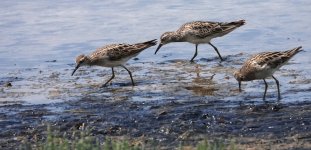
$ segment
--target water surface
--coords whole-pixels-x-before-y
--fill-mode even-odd
[[[230,60],[220,64],[225,68],[235,68],[241,66],[232,64],[229,57],[241,53],[246,54],[234,59],[241,62],[252,54],[269,50],[284,50],[302,45],[305,51],[295,57],[281,72],[275,73],[281,82],[283,93],[296,87],[289,84],[296,82],[295,78],[285,75],[294,72],[303,79],[310,80],[310,68],[309,38],[311,33],[309,17],[311,13],[309,6],[311,2],[307,1],[251,1],[241,1],[237,2],[225,1],[159,1],[152,2],[138,1],[129,3],[121,0],[112,2],[94,1],[68,1],[25,1],[21,2],[15,1],[3,1],[0,10],[1,27],[0,56],[1,61],[0,78],[2,84],[9,81],[13,83],[13,89],[4,89],[4,91],[15,92],[22,91],[26,96],[15,96],[12,100],[28,101],[25,99],[37,99],[43,103],[53,100],[49,95],[59,88],[70,88],[79,74],[74,77],[70,76],[75,57],[82,53],[88,54],[96,48],[111,43],[135,43],[158,38],[163,32],[175,30],[183,23],[195,20],[230,21],[241,19],[245,19],[247,24],[226,36],[212,41],[220,50],[221,54]],[[149,48],[140,54],[138,63],[129,60],[130,67],[140,66],[141,62],[153,63],[152,67],[163,67],[158,63],[178,59],[187,60],[191,58],[194,52],[194,45],[187,43],[175,43],[163,46],[157,55],[153,55],[155,47]],[[200,63],[208,68],[219,63],[212,48],[207,45],[200,45],[197,60],[204,58]],[[90,68],[86,72],[90,74],[83,78],[88,78],[92,82],[101,83],[103,78],[98,76],[104,70],[108,77],[110,69],[96,68],[100,73],[90,73]],[[303,93],[293,96],[295,100],[306,99],[310,94]],[[254,92],[261,83],[255,82],[252,87],[248,87],[247,92]],[[143,75],[147,72],[134,72],[135,76]],[[310,89],[310,84],[303,85],[303,90]],[[59,99],[67,99],[73,93],[69,91],[67,96]],[[228,80],[229,85],[235,84],[235,80]],[[175,66],[169,65],[168,69],[174,71]],[[123,71],[121,78],[127,78]],[[51,82],[51,78],[56,78],[54,82]],[[0,99],[5,100],[6,94]],[[221,76],[220,72],[213,72]],[[229,72],[225,75],[230,76]],[[36,85],[40,87],[32,87]]]

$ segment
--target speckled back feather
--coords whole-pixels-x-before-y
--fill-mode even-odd
[[[244,63],[249,64],[251,64],[248,62],[255,62],[259,65],[261,66],[266,65],[270,66],[272,68],[278,68],[285,64],[286,62],[296,54],[301,51],[302,46],[301,48],[301,46],[287,51],[273,52],[266,52],[260,53],[256,55],[255,55]]]
[[[245,24],[245,20],[240,20],[238,21],[231,22],[229,23],[223,22],[219,22],[201,21],[197,21],[186,23],[179,28],[176,32],[182,34],[187,34],[198,37],[199,38],[205,38],[212,35],[219,34],[223,35],[228,33],[232,31],[232,30]]]
[[[99,48],[94,52],[89,55],[90,60],[100,60],[101,57],[107,57],[111,60],[117,60],[136,54],[149,47],[156,45],[156,39],[153,40],[141,43],[133,44],[125,44],[127,43],[119,44],[112,44]]]

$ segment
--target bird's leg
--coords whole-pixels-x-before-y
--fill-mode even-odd
[[[265,89],[263,99],[265,101],[266,94],[268,86],[268,85],[265,79],[263,79],[263,80],[265,84]]]
[[[195,44],[196,50],[195,48],[195,53],[191,60],[190,61],[192,64],[194,62],[194,58],[197,56],[197,52],[198,44]]]
[[[112,74],[111,78],[101,87],[105,87],[107,84],[108,83],[115,77],[114,70],[113,66],[111,69],[112,69]]]
[[[132,75],[131,71],[127,69],[124,65],[121,65],[121,67],[122,67],[126,70],[127,70],[130,76],[132,84],[132,86],[135,86],[132,76]]]
[[[219,57],[221,60],[222,62],[223,60],[223,59],[220,54],[217,48],[210,42],[208,44],[212,46],[217,53]]]
[[[272,77],[275,81],[277,85],[278,93],[278,100],[280,100],[281,99],[279,86],[279,82],[273,75]]]
[[[241,89],[241,81],[238,81],[239,87],[239,92],[243,91]]]

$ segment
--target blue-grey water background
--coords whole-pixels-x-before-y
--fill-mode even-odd
[[[305,51],[294,57],[284,68],[289,69],[282,74],[296,70],[303,78],[310,79],[311,69],[310,49],[311,25],[311,1],[305,0],[289,1],[279,0],[271,1],[267,0],[255,1],[243,0],[239,1],[223,0],[199,0],[189,1],[185,0],[159,1],[146,1],[142,0],[128,1],[123,0],[107,1],[96,0],[92,1],[73,0],[55,1],[19,1],[3,0],[0,6],[0,69],[0,76],[1,80],[20,75],[18,78],[23,78],[23,75],[31,74],[29,78],[37,75],[39,71],[48,72],[58,71],[67,73],[62,77],[69,80],[74,78],[70,76],[76,56],[82,53],[86,54],[101,46],[112,43],[135,43],[159,38],[163,32],[176,30],[183,23],[196,20],[223,21],[227,22],[241,19],[245,19],[247,24],[224,37],[213,40],[213,44],[217,46],[223,56],[227,57],[241,53],[245,53],[241,60],[252,54],[269,50],[286,50],[301,45]],[[159,51],[158,55],[154,55],[155,47],[150,48],[141,53],[138,57],[140,61],[159,63],[169,60],[180,59],[189,60],[194,52],[194,45],[187,43],[174,43],[165,46]],[[40,91],[40,82],[37,88],[27,96],[12,96],[12,100],[38,100],[34,103],[43,103],[51,99],[46,97],[46,93]],[[197,59],[217,57],[217,55],[209,45],[200,45]],[[296,100],[307,100],[311,96],[310,92],[303,92],[287,99],[287,101]],[[263,86],[261,82],[250,83],[253,89],[246,92],[256,91],[261,83],[257,97],[258,101],[263,91]],[[280,78],[282,93],[288,86],[291,90],[295,86],[287,84],[294,78],[289,81],[285,78],[278,76]],[[14,83],[20,85],[38,81],[24,77],[25,80]],[[304,91],[310,89],[310,82],[301,86]],[[217,59],[202,63],[208,66]],[[56,85],[46,85],[41,88],[52,88]],[[58,86],[70,86],[62,84],[63,80],[59,80]],[[4,101],[10,99],[5,95],[0,98]],[[93,82],[102,82],[99,77]],[[268,92],[276,92],[275,87]],[[230,78],[230,83],[235,84],[234,80]],[[59,97],[58,100],[63,100],[67,97]],[[106,68],[106,72],[110,74],[110,69]],[[16,93],[20,89],[14,89]],[[137,100],[143,98],[138,96]],[[135,62],[131,60],[129,64]],[[23,92],[28,91],[24,88]]]

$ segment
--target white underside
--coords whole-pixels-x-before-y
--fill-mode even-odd
[[[223,32],[216,34],[211,35],[205,38],[204,39],[200,38],[190,35],[189,34],[186,38],[186,41],[194,44],[201,44],[208,43],[212,40],[211,39],[224,36],[225,35],[232,31],[233,31],[234,27],[232,30],[228,30],[227,32]]]
[[[277,69],[266,69],[268,70],[261,71],[257,73],[255,74],[257,75],[255,75],[257,79],[263,79],[269,77],[271,77]]]
[[[274,72],[278,70],[281,66],[280,66],[277,68],[272,68],[268,65],[264,64],[266,65],[261,66],[256,63],[257,64],[253,64],[255,67],[256,65],[256,70],[258,70],[256,74],[255,75],[256,78],[259,79],[263,79],[269,77],[271,77],[274,73]]]
[[[187,43],[188,42],[195,44],[199,44],[208,43],[210,42],[212,38],[208,37],[209,38],[200,39],[191,37],[187,39]]]
[[[130,59],[138,55],[139,54],[134,54],[136,55],[132,55],[128,57],[124,57],[124,58],[118,60],[112,61],[107,57],[101,59],[101,63],[95,65],[98,65],[96,66],[109,67],[114,67],[119,66],[124,64]]]

